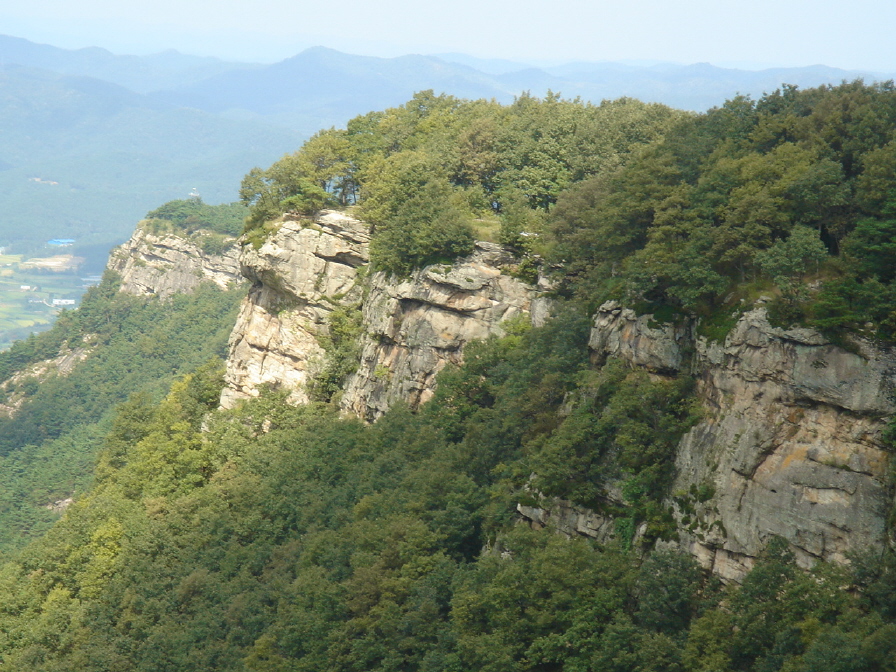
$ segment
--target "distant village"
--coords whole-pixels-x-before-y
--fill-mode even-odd
[[[30,331],[44,329],[51,324],[60,310],[77,308],[84,290],[99,283],[101,279],[100,275],[82,276],[76,274],[86,260],[65,250],[76,243],[76,239],[64,238],[54,238],[45,242],[48,250],[56,249],[60,253],[27,259],[19,254],[10,254],[7,249],[0,248],[0,350],[7,348],[12,339],[25,337]]]

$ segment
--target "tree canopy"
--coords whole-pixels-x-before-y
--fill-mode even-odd
[[[507,107],[492,101],[469,101],[424,90],[402,106],[353,118],[344,129],[332,129],[315,134],[299,151],[285,156],[267,169],[254,168],[243,180],[240,197],[252,208],[246,226],[255,230],[287,210],[308,215],[324,207],[359,206],[359,214],[374,226],[372,261],[377,268],[400,273],[441,258],[452,258],[470,252],[474,234],[472,221],[496,217],[514,198],[522,198],[530,208],[548,210],[565,188],[590,176],[602,174],[623,164],[636,146],[655,140],[676,120],[686,116],[665,106],[624,99],[593,105],[551,94],[542,99],[525,94]]]
[[[856,328],[870,318],[878,335],[890,339],[896,336],[891,308],[894,289],[887,237],[896,204],[896,175],[893,171],[896,141],[896,90],[891,82],[869,85],[858,81],[802,91],[788,85],[756,101],[740,97],[703,114],[680,119],[659,139],[642,148],[615,172],[580,182],[561,194],[546,224],[549,260],[561,267],[564,293],[584,299],[592,307],[607,298],[620,298],[631,304],[666,305],[707,317],[721,310],[731,310],[758,291],[776,291],[780,297],[771,312],[784,322],[805,321],[826,329]],[[811,292],[804,286],[809,279],[818,280]]]
[[[702,115],[689,115],[626,99],[600,105],[523,95],[510,107],[423,92],[404,106],[355,118],[342,130],[324,131],[267,170],[254,169],[242,184],[252,232],[286,211],[309,212],[326,205],[356,206],[374,227],[374,266],[397,273],[469,251],[476,219],[498,218],[498,237],[522,256],[542,255],[556,282],[554,317],[538,328],[510,321],[505,336],[466,345],[463,363],[443,369],[432,399],[415,413],[397,403],[373,426],[340,415],[329,401],[358,351],[356,306],[334,312],[326,347],[333,356],[311,393],[319,402],[295,409],[272,389],[232,411],[216,408],[223,375],[218,360],[237,298],[210,288],[163,304],[120,295],[110,276],[52,330],[0,353],[0,378],[82,342],[102,344],[68,379],[20,383],[26,400],[16,418],[0,421],[1,480],[41,461],[57,476],[71,454],[95,467],[71,507],[46,533],[0,562],[0,666],[30,671],[487,672],[896,672],[896,555],[889,547],[856,554],[849,565],[799,569],[786,541],[772,536],[743,583],[723,586],[688,555],[672,550],[679,528],[671,502],[708,502],[713,484],[674,494],[675,447],[702,416],[691,376],[652,376],[612,359],[595,367],[587,345],[594,304],[615,297],[660,316],[687,311],[711,325],[767,291],[776,320],[806,321],[828,330],[865,329],[892,340],[896,334],[896,91],[891,84],[852,83],[803,91],[787,86],[756,101],[740,97]],[[558,497],[614,520],[612,539],[601,542],[526,525],[517,507],[544,507]],[[155,215],[190,227],[191,205],[174,202]],[[896,451],[896,422],[878,439],[885,450]],[[18,524],[5,497],[0,514]]]

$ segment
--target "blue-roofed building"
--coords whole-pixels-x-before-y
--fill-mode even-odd
[[[52,239],[47,242],[48,245],[55,246],[68,246],[73,245],[76,241],[73,239]]]

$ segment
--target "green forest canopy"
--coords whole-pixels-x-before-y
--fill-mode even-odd
[[[95,484],[50,531],[0,568],[0,654],[8,668],[38,672],[163,671],[515,671],[702,672],[719,671],[890,672],[896,668],[896,566],[892,554],[858,556],[850,569],[822,564],[809,573],[797,568],[785,542],[774,539],[742,586],[721,587],[686,554],[651,549],[650,540],[676,535],[660,501],[669,481],[673,446],[694,418],[687,381],[656,382],[611,362],[602,371],[590,371],[587,347],[588,319],[568,313],[539,329],[519,328],[507,337],[472,345],[465,364],[442,373],[435,399],[414,415],[399,404],[371,427],[317,404],[292,409],[274,392],[233,411],[215,411],[222,371],[209,365],[178,381],[160,405],[138,396],[120,407],[97,463]],[[531,473],[545,492],[591,502],[609,475],[625,479],[626,501],[616,509],[618,541],[601,545],[515,524],[515,503],[532,497]],[[644,522],[649,532],[639,541],[629,535]],[[579,399],[570,413],[557,413],[567,399]]]
[[[227,204],[211,205],[205,204],[199,196],[185,199],[170,201],[146,214],[145,220],[160,220],[171,223],[178,232],[190,234],[202,230],[228,236],[236,237],[242,232],[244,219],[247,215],[245,206],[239,202]]]
[[[101,284],[88,290],[79,309],[61,314],[50,330],[16,343],[8,350],[0,353],[0,403],[25,397],[15,417],[0,416],[0,553],[10,551],[44,532],[58,517],[43,507],[47,504],[83,493],[92,481],[96,454],[108,430],[115,407],[138,392],[155,399],[162,397],[174,378],[193,370],[211,358],[222,358],[244,288],[224,292],[213,286],[203,286],[191,295],[178,295],[166,302],[120,293],[116,276],[107,272]],[[87,357],[66,376],[55,376],[40,380],[28,375],[9,380],[30,365],[82,347]]]
[[[404,106],[356,117],[343,129],[330,129],[316,134],[298,152],[286,156],[267,169],[255,168],[244,178],[240,195],[252,208],[247,227],[251,233],[287,210],[309,213],[326,206],[360,205],[360,213],[376,230],[370,250],[376,267],[400,273],[444,257],[453,257],[471,252],[474,233],[470,221],[486,219],[519,204],[544,211],[566,187],[587,177],[610,171],[622,164],[637,145],[653,141],[685,114],[658,104],[646,104],[630,99],[607,101],[598,106],[549,95],[543,100],[525,94],[509,107],[493,101],[466,101],[429,91],[418,94]]]
[[[341,417],[326,404],[291,409],[276,392],[231,411],[216,410],[222,370],[191,358],[193,373],[178,378],[161,404],[142,394],[120,406],[102,443],[93,486],[50,531],[0,566],[0,656],[8,669],[58,672],[71,670],[434,671],[891,672],[896,669],[896,559],[891,551],[862,553],[849,568],[819,564],[811,573],[797,569],[784,541],[773,539],[742,586],[721,587],[686,555],[656,549],[653,542],[677,538],[667,497],[703,502],[712,492],[670,493],[677,441],[701,416],[690,379],[656,380],[613,361],[593,370],[587,347],[590,311],[605,298],[621,298],[666,315],[685,310],[710,322],[763,292],[774,293],[778,319],[808,321],[834,331],[872,323],[879,336],[893,338],[896,94],[892,86],[855,83],[802,91],[787,87],[756,102],[739,98],[699,116],[625,100],[591,107],[571,100],[522,98],[512,107],[421,93],[405,107],[356,118],[345,130],[323,131],[298,152],[245,178],[250,238],[284,211],[310,212],[324,205],[356,206],[375,227],[374,264],[401,274],[428,260],[463,253],[473,219],[493,220],[523,260],[540,254],[558,276],[558,317],[542,327],[509,326],[509,335],[467,347],[464,365],[443,370],[434,399],[413,414],[399,404],[372,427]],[[142,353],[169,373],[188,361],[188,346],[170,359],[142,334],[151,311],[129,322],[135,308],[106,284],[87,304],[85,328],[119,336],[116,359]],[[516,525],[516,503],[536,504],[543,493],[596,509],[616,520],[616,541],[604,545]],[[64,320],[58,329],[3,354],[0,369],[9,374],[82,333]],[[34,408],[23,413],[18,432],[36,431]],[[622,491],[622,502],[606,496],[609,482]],[[892,452],[896,430],[883,438]]]
[[[371,256],[376,267],[401,274],[435,260],[469,253],[475,233],[470,224],[501,220],[500,241],[515,245],[522,256],[538,252],[559,276],[561,294],[582,300],[592,309],[607,298],[712,317],[764,292],[778,296],[772,312],[781,322],[806,321],[826,330],[856,329],[871,321],[877,335],[889,339],[896,335],[896,284],[896,92],[891,82],[868,85],[858,81],[802,91],[788,85],[755,101],[741,96],[703,114],[688,114],[627,99],[591,105],[550,95],[543,100],[524,95],[510,106],[421,93],[404,106],[356,117],[345,128],[323,131],[266,170],[254,169],[244,178],[241,196],[252,207],[247,228],[255,236],[283,211],[312,212],[322,207],[358,204],[359,213],[374,226]]]

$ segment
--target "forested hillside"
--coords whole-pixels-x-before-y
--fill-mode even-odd
[[[893,250],[896,93],[891,83],[866,87],[858,82],[838,87],[799,91],[789,86],[756,102],[737,98],[716,111],[690,119],[622,171],[606,179],[588,180],[570,191],[552,215],[550,258],[566,261],[566,292],[594,301],[611,294],[653,302],[705,315],[729,310],[758,289],[775,292],[774,314],[784,323],[805,320],[824,329],[857,328],[870,321],[878,337],[893,338]]]
[[[892,314],[896,193],[896,91],[891,83],[870,86],[858,82],[803,91],[787,86],[756,101],[738,97],[701,115],[687,115],[625,99],[594,107],[550,97],[542,101],[524,96],[509,107],[421,94],[404,107],[352,119],[345,130],[323,131],[266,170],[254,169],[244,180],[241,195],[253,208],[248,229],[251,236],[286,209],[309,212],[324,206],[360,202],[360,214],[375,226],[374,266],[400,272],[439,257],[469,252],[472,236],[500,222],[496,237],[524,252],[538,253],[560,270],[561,295],[581,300],[591,310],[608,297],[709,316],[730,313],[762,291],[777,296],[773,311],[782,322],[807,321],[826,329],[857,328],[870,321],[878,337],[891,338],[896,327]]]
[[[528,474],[540,471],[539,486],[566,481],[566,471],[579,465],[632,473],[632,507],[619,512],[622,530],[646,516],[663,523],[656,497],[669,473],[669,450],[690,419],[686,385],[666,385],[614,368],[599,373],[588,370],[584,338],[588,321],[565,314],[542,330],[524,331],[470,350],[466,366],[442,376],[437,397],[415,416],[398,407],[372,426],[340,418],[324,406],[288,407],[277,394],[203,420],[216,404],[220,378],[208,368],[180,381],[158,407],[139,397],[121,406],[98,463],[96,484],[48,534],[3,567],[0,627],[6,664],[16,670],[585,670],[893,670],[895,628],[893,557],[867,554],[848,569],[820,564],[812,573],[797,569],[785,545],[773,541],[743,585],[722,588],[687,555],[618,543],[604,546],[514,524],[514,504],[529,497]],[[578,390],[594,400],[566,419],[557,412],[565,395]],[[593,432],[588,453],[577,458],[567,452],[584,430]],[[572,496],[589,499],[586,480]]]
[[[190,296],[176,296],[171,302],[147,301],[118,292],[117,280],[109,273],[100,286],[89,290],[80,309],[62,314],[51,330],[18,343],[0,355],[0,405],[0,433],[0,553],[18,547],[46,529],[59,515],[44,506],[80,494],[90,486],[96,454],[110,425],[113,408],[135,393],[144,393],[146,400],[160,398],[174,378],[224,354],[228,335],[243,291],[223,292],[210,286]],[[79,360],[69,375],[29,375],[29,365],[74,352]]]
[[[433,398],[415,413],[399,403],[373,425],[340,416],[330,403],[291,407],[276,389],[229,411],[217,409],[223,372],[198,349],[221,341],[198,335],[226,314],[227,296],[209,291],[165,305],[117,295],[109,281],[67,322],[4,355],[0,365],[7,374],[96,332],[109,351],[107,403],[132,391],[120,373],[159,365],[157,381],[179,374],[163,401],[138,394],[119,406],[101,443],[93,483],[46,534],[10,556],[0,571],[0,654],[5,668],[16,670],[220,670],[755,671],[896,671],[896,564],[891,472],[886,546],[869,548],[844,563],[798,568],[786,540],[772,536],[744,582],[724,585],[675,545],[680,532],[669,498],[692,508],[712,497],[711,487],[671,493],[678,441],[706,415],[689,374],[655,376],[612,359],[597,368],[587,346],[594,309],[609,298],[650,314],[657,323],[695,317],[708,340],[722,340],[739,313],[761,301],[780,325],[812,325],[853,350],[861,337],[883,348],[895,338],[896,88],[858,83],[803,91],[788,86],[755,102],[741,97],[699,116],[624,99],[595,106],[554,98],[523,97],[511,106],[420,93],[405,106],[354,118],[344,130],[323,131],[269,168],[250,171],[241,192],[250,207],[244,244],[259,246],[283,221],[329,206],[349,208],[372,224],[371,267],[403,278],[425,263],[446,263],[469,252],[475,237],[492,237],[515,250],[518,275],[553,286],[554,317],[538,328],[521,319],[505,323],[505,336],[467,345],[463,364],[442,370]],[[614,520],[607,543],[524,525],[516,509],[556,495]],[[99,407],[70,388],[81,367],[67,379],[33,390],[34,401],[0,428],[10,456],[22,454],[38,410],[57,406],[94,417]],[[338,364],[350,365],[353,315],[345,309],[331,325]],[[881,431],[864,439],[893,454],[896,424],[876,416]],[[176,217],[176,203],[155,216]]]

